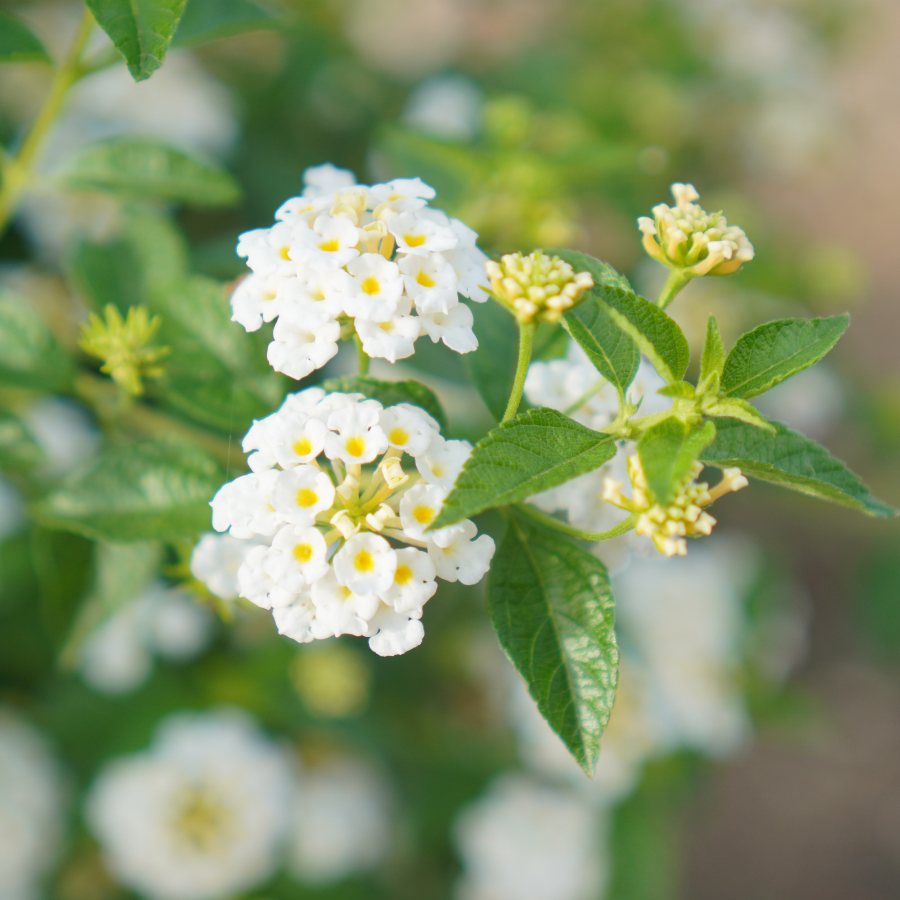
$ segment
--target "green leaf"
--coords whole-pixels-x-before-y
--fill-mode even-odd
[[[447,420],[443,409],[436,395],[426,386],[413,380],[392,382],[376,379],[369,376],[348,376],[326,380],[322,386],[328,392],[360,393],[369,398],[377,400],[385,407],[403,403],[411,404],[421,408],[439,422],[443,433],[447,431]]]
[[[142,303],[144,298],[140,278],[135,278],[138,262],[130,244],[127,240],[118,240],[105,243],[82,241],[78,243],[68,261],[68,271],[82,299],[96,312],[102,312],[109,303],[117,307],[121,313],[126,314],[129,307]]]
[[[137,266],[144,294],[149,296],[170,290],[190,276],[188,245],[183,235],[167,214],[143,210],[127,210],[125,217],[125,237],[131,248],[131,253],[137,262]]]
[[[544,251],[546,254],[558,256],[563,260],[571,265],[576,273],[584,271],[588,271],[593,277],[594,285],[593,292],[605,286],[633,293],[633,289],[627,278],[620,274],[609,264],[585,253],[566,249],[549,249]]]
[[[509,513],[509,526],[493,560],[487,583],[487,608],[504,650],[524,680],[541,713],[585,771],[592,776],[599,754],[600,740],[614,702],[617,679],[618,654],[614,629],[614,602],[606,570],[602,563],[571,539],[542,526],[515,510]]]
[[[726,395],[747,399],[767,391],[785,379],[817,362],[832,348],[849,325],[849,314],[826,318],[778,320],[761,325],[739,339],[729,354],[722,373],[721,388]]]
[[[598,468],[615,455],[616,445],[613,436],[588,429],[554,409],[538,408],[521,414],[490,431],[474,448],[432,529],[452,524],[490,508],[512,504]]]
[[[687,369],[690,356],[688,342],[678,325],[666,313],[653,303],[633,293],[614,286],[603,286],[597,293],[606,305],[617,325],[636,342],[641,351],[651,362],[663,378],[670,383],[682,379]]]
[[[745,475],[879,517],[895,516],[898,510],[874,497],[859,477],[817,443],[779,423],[773,423],[776,432],[772,434],[738,421],[725,419],[718,423],[716,439],[699,457],[703,463],[720,467],[739,467]]]
[[[664,507],[670,503],[677,489],[689,480],[692,466],[703,450],[715,437],[717,427],[711,422],[690,426],[673,416],[658,423],[643,433],[637,444],[638,455],[653,499]]]
[[[695,399],[697,391],[695,387],[686,381],[678,381],[657,390],[656,393],[663,396],[684,399]]]
[[[703,414],[715,417],[730,417],[771,432],[775,430],[773,425],[764,417],[747,401],[736,398],[725,398],[703,407]]]
[[[25,424],[16,416],[6,411],[0,410],[0,469],[27,469],[41,462],[43,457],[43,452],[37,442],[29,432]]]
[[[91,144],[76,152],[55,174],[55,178],[68,188],[79,190],[91,189],[135,196],[149,196],[200,207],[218,207],[234,205],[241,197],[240,187],[231,175],[214,163],[186,153],[150,138],[122,137]]]
[[[50,390],[60,389],[68,385],[73,377],[73,372],[70,357],[60,348],[42,319],[34,309],[28,299],[11,293],[0,293],[0,383],[27,388]]]
[[[76,533],[95,540],[118,542],[169,540],[194,536],[210,527],[209,501],[225,479],[215,459],[191,443],[173,436],[107,449],[85,467],[74,472],[63,484],[35,505],[34,514],[38,522],[48,527]]]
[[[20,62],[37,61],[50,62],[49,55],[41,42],[21,20],[4,12],[0,12],[0,62]]]
[[[135,81],[141,81],[149,77],[161,64],[184,11],[186,0],[85,0],[87,6],[100,26],[108,35],[116,48],[124,57],[130,72]]]
[[[725,362],[725,353],[724,346],[715,317],[710,315],[708,319],[706,335],[701,360],[700,376],[698,386],[701,394],[708,387],[715,373],[721,375]]]
[[[592,296],[577,306],[563,317],[563,325],[572,337],[582,348],[594,366],[606,380],[616,387],[622,397],[636,375],[640,362],[640,352],[636,343],[616,323],[607,309]]]
[[[173,46],[193,46],[202,42],[237,34],[274,27],[279,23],[276,17],[270,12],[251,0],[189,0],[173,40]]]
[[[95,553],[95,578],[93,588],[76,615],[60,656],[60,663],[64,668],[71,669],[77,666],[85,641],[98,626],[120,609],[138,597],[155,579],[162,554],[162,546],[154,541],[127,544],[97,543]]]
[[[480,345],[475,351],[462,355],[462,361],[473,385],[478,391],[490,412],[499,423],[502,419],[513,387],[518,357],[518,328],[511,314],[492,299],[484,303],[470,305],[474,318],[474,329]]]

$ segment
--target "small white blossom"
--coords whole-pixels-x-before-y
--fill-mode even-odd
[[[370,533],[354,534],[335,555],[333,563],[335,575],[343,585],[360,594],[379,594],[387,590],[393,582],[398,563],[396,554],[386,539]]]
[[[231,298],[232,320],[240,324],[250,333],[259,330],[263,322],[269,322],[276,318],[281,312],[286,291],[296,282],[291,278],[268,277],[251,273],[240,281]]]
[[[329,459],[339,459],[348,464],[359,464],[371,462],[387,449],[388,443],[383,431],[378,423],[379,411],[361,404],[346,407],[331,413],[328,418],[328,426],[331,431],[326,437],[324,450]]]
[[[264,545],[257,545],[248,552],[244,562],[238,571],[238,583],[239,595],[263,609],[271,609],[289,605],[294,599],[291,593],[278,587],[266,570],[264,564],[270,549]]]
[[[458,245],[458,238],[451,228],[436,223],[432,220],[408,212],[389,218],[386,226],[396,239],[398,252],[402,254],[410,254],[424,256],[452,249]]]
[[[266,358],[275,370],[298,380],[305,377],[315,370],[320,368],[337,354],[338,350],[337,342],[340,337],[340,324],[335,320],[327,320],[323,322],[311,323],[291,313],[286,313],[278,318],[273,330],[273,340],[269,345]]]
[[[379,423],[388,440],[389,445],[416,457],[426,451],[433,438],[439,435],[437,423],[417,408],[406,405],[397,405],[383,410],[379,417]]]
[[[474,318],[470,309],[465,304],[458,304],[450,309],[448,313],[438,312],[428,315],[422,313],[419,317],[423,331],[428,334],[433,343],[442,342],[450,349],[460,353],[465,353],[473,351],[478,348],[478,341],[473,330]]]
[[[378,253],[366,253],[349,263],[347,269],[351,276],[344,305],[345,312],[351,316],[375,322],[385,322],[391,319],[397,312],[404,285],[400,270],[396,263],[390,262]]]
[[[447,496],[448,490],[436,484],[417,484],[407,490],[401,498],[399,506],[400,516],[403,532],[408,538],[418,541],[424,541],[433,535],[426,535],[426,531],[435,520],[442,509],[443,503]]]
[[[341,216],[319,215],[311,227],[297,227],[294,231],[295,239],[289,251],[291,258],[301,265],[318,272],[328,272],[344,266],[360,254],[356,247],[359,239],[356,227],[348,218]]]
[[[211,502],[213,512],[212,523],[214,530],[221,532],[228,530],[233,537],[241,539],[250,539],[257,535],[271,536],[285,519],[273,509],[270,500],[278,475],[274,470],[240,476],[220,489]]]
[[[399,269],[403,274],[403,282],[409,296],[415,303],[417,311],[421,314],[446,313],[459,303],[457,288],[457,275],[453,268],[440,253],[435,252],[428,255],[406,255],[399,260]]]
[[[369,628],[366,633],[369,637],[369,646],[372,651],[383,657],[400,655],[420,645],[424,638],[424,627],[420,620],[421,612],[399,613],[383,601],[369,623]]]
[[[435,567],[430,558],[426,553],[414,548],[408,548],[396,551],[396,567],[391,584],[380,592],[380,598],[397,613],[416,613],[420,615],[423,606],[437,591]]]
[[[281,290],[277,300],[276,314],[288,313],[294,320],[317,324],[337,319],[343,312],[347,293],[350,287],[350,279],[344,268],[325,272],[311,271],[306,280],[292,279],[288,280]],[[267,310],[270,317],[265,321],[271,321],[272,310]]]
[[[330,163],[326,163],[321,165],[307,168],[303,174],[304,187],[303,194],[304,198],[327,198],[333,195],[334,191],[352,187],[357,183],[353,171],[337,167]]]
[[[460,440],[444,440],[437,435],[429,445],[426,451],[416,458],[416,465],[423,478],[429,483],[439,485],[448,491],[452,488],[459,474],[472,451],[472,446],[469,442]]]
[[[289,525],[280,529],[273,539],[271,548],[264,558],[263,566],[266,572],[273,581],[292,594],[299,594],[304,586],[312,583],[322,577],[329,567],[326,560],[327,546],[321,532],[314,527]]]
[[[271,495],[271,505],[282,517],[284,521],[297,525],[306,526],[313,524],[317,515],[331,507],[334,502],[335,491],[334,486],[328,475],[312,465],[303,465],[277,473]]]
[[[451,529],[457,529],[452,535],[452,539],[443,546],[433,539],[428,542],[428,554],[434,564],[437,575],[445,580],[452,582],[458,580],[465,585],[477,584],[488,570],[495,550],[494,541],[487,535],[482,535],[476,538],[477,528],[469,519],[441,531],[449,533]]]
[[[273,610],[273,617],[278,633],[286,636],[300,643],[306,643],[315,639],[310,628],[317,612],[308,592],[304,592],[296,598],[292,604]]]
[[[420,336],[421,317],[399,314],[384,322],[376,322],[360,319],[356,321],[357,332],[362,341],[364,352],[371,357],[385,359],[392,363],[409,357],[414,354],[414,342]]]
[[[379,600],[376,594],[358,594],[340,583],[332,567],[326,575],[312,585],[312,601],[316,609],[316,616],[311,626],[313,635],[318,638],[337,636],[347,634],[360,636],[365,635],[369,627],[369,622],[378,610]]]
[[[408,179],[402,178],[383,184],[372,186],[369,191],[372,198],[375,210],[382,212],[386,209],[393,212],[413,211],[420,209],[426,205],[427,201],[435,197],[435,190],[424,183],[418,178]]]
[[[154,900],[208,900],[239,895],[270,877],[278,865],[280,847],[286,835],[295,791],[295,778],[289,761],[281,750],[263,735],[246,714],[231,709],[196,714],[179,712],[163,722],[150,749],[106,764],[95,782],[87,799],[87,820],[104,853],[105,863],[119,882]]]

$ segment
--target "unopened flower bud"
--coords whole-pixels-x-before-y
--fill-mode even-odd
[[[408,475],[403,471],[399,458],[393,457],[383,463],[381,468],[384,479],[390,489],[393,490],[408,480]]]
[[[111,376],[127,394],[137,396],[143,393],[143,379],[160,377],[164,370],[158,363],[169,354],[170,348],[161,346],[150,346],[150,342],[161,325],[160,316],[150,318],[145,306],[130,307],[124,320],[115,305],[109,304],[104,311],[105,320],[91,312],[88,324],[82,324],[80,346],[88,354],[103,361],[101,371]]]
[[[381,532],[388,521],[396,516],[394,509],[387,504],[382,503],[376,511],[366,516],[366,522],[371,530],[377,532]]]
[[[519,253],[504,255],[499,263],[490,260],[485,264],[493,295],[513,313],[521,324],[528,324],[536,318],[542,321],[553,322],[559,321],[563,314],[582,301],[584,292],[593,286],[593,278],[589,272],[575,273],[571,265],[555,256],[551,257],[540,251],[534,251],[526,257]]]
[[[360,523],[354,523],[345,509],[341,509],[330,518],[330,523],[341,534],[344,539],[348,539],[360,531]]]
[[[670,187],[677,205],[670,207],[662,203],[653,208],[653,218],[643,217],[638,218],[638,226],[643,235],[643,245],[648,254],[660,262],[671,267],[683,269],[692,276],[732,274],[755,255],[754,249],[741,228],[729,224],[721,212],[708,213],[698,205],[699,195],[692,185],[675,183]]]
[[[637,515],[636,534],[650,537],[659,552],[667,556],[687,554],[687,537],[703,535],[708,537],[717,521],[703,509],[726,493],[747,487],[748,481],[737,468],[724,469],[721,481],[711,491],[706,483],[697,483],[696,479],[703,470],[703,465],[695,461],[688,482],[677,487],[674,496],[666,507],[651,499],[649,488],[638,454],[628,458],[628,467],[633,496],[629,499],[622,494],[623,483],[610,478],[605,479],[602,498],[620,508]]]

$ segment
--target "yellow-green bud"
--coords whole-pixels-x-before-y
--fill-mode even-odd
[[[584,292],[594,285],[590,272],[575,273],[572,266],[555,256],[551,257],[537,250],[527,256],[517,253],[503,256],[500,262],[490,261],[486,262],[486,272],[489,278],[493,295],[512,312],[521,324],[528,324],[535,319],[548,322],[557,322],[563,314],[581,302]]]
[[[693,201],[699,200],[699,195],[692,185],[676,183],[670,186],[676,203],[672,208],[662,203],[653,208],[653,218],[643,217],[638,218],[638,226],[643,235],[643,246],[650,256],[670,267],[683,269],[691,276],[732,274],[755,255],[754,248],[741,228],[729,224],[721,212],[709,213]]]
[[[694,463],[689,480],[678,488],[666,508],[651,500],[648,484],[638,454],[628,457],[628,470],[632,488],[632,498],[625,497],[622,493],[623,483],[608,477],[604,480],[603,499],[624,510],[639,515],[634,533],[650,537],[658,551],[666,556],[687,555],[686,537],[710,534],[717,520],[703,510],[725,493],[746,487],[748,482],[737,467],[724,469],[721,481],[711,491],[707,483],[697,483],[696,479],[704,469],[700,462]]]
[[[110,303],[104,310],[105,320],[91,312],[88,324],[81,325],[82,336],[79,345],[86,353],[103,361],[101,371],[110,375],[130,396],[137,396],[143,393],[143,379],[159,377],[165,370],[157,363],[171,352],[168,347],[148,345],[161,325],[161,320],[158,316],[151,319],[145,306],[130,307],[124,320],[116,307]]]

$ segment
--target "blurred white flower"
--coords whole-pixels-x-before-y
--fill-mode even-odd
[[[49,474],[56,475],[64,474],[89,460],[96,454],[101,442],[101,436],[92,418],[83,407],[69,400],[53,397],[43,397],[22,411],[23,419],[44,453],[46,470]]]
[[[365,762],[351,758],[336,758],[304,770],[289,845],[289,869],[299,881],[317,884],[339,880],[377,866],[389,850],[391,834],[390,796],[387,787],[380,775]]]
[[[0,900],[36,900],[44,895],[41,882],[57,860],[62,844],[63,807],[64,797],[61,776],[56,762],[41,735],[9,709],[0,707]]]
[[[190,562],[191,573],[199,581],[203,582],[211,593],[224,600],[233,600],[238,597],[239,587],[237,579],[237,571],[246,559],[246,555],[255,544],[251,541],[238,539],[231,536],[209,533],[204,535],[193,549]]]
[[[409,96],[401,119],[407,126],[437,138],[464,141],[469,141],[475,138],[479,130],[481,113],[486,98],[475,81],[459,73],[430,77],[416,86]]]
[[[498,779],[485,794],[462,812],[455,825],[456,841],[463,868],[455,893],[456,900],[594,900],[602,896],[608,872],[603,843],[605,820],[603,814],[575,790],[547,787],[524,776],[506,775]]]
[[[827,436],[839,422],[845,410],[847,401],[846,390],[840,377],[826,363],[821,363],[793,376],[759,397],[754,398],[754,402],[765,416],[785,424],[815,439],[821,439]]]
[[[285,838],[295,791],[295,776],[288,755],[261,732],[247,714],[233,708],[201,713],[176,713],[163,721],[149,750],[107,763],[90,790],[86,810],[88,823],[101,845],[108,868],[121,883],[154,900],[212,900],[230,898],[262,882],[274,873]]]
[[[144,684],[152,671],[154,654],[185,662],[204,650],[212,635],[213,614],[184,591],[154,584],[138,597],[108,618],[87,638],[81,652],[79,668],[84,681],[97,691],[108,694],[129,693]]]
[[[613,584],[617,603],[617,625],[623,635],[623,641],[633,648],[658,700],[656,714],[671,747],[687,746],[712,756],[724,756],[737,750],[750,735],[750,722],[739,683],[746,624],[743,611],[743,597],[757,564],[755,548],[741,539],[717,537],[692,549],[689,557],[666,559],[651,557],[634,561]]]

